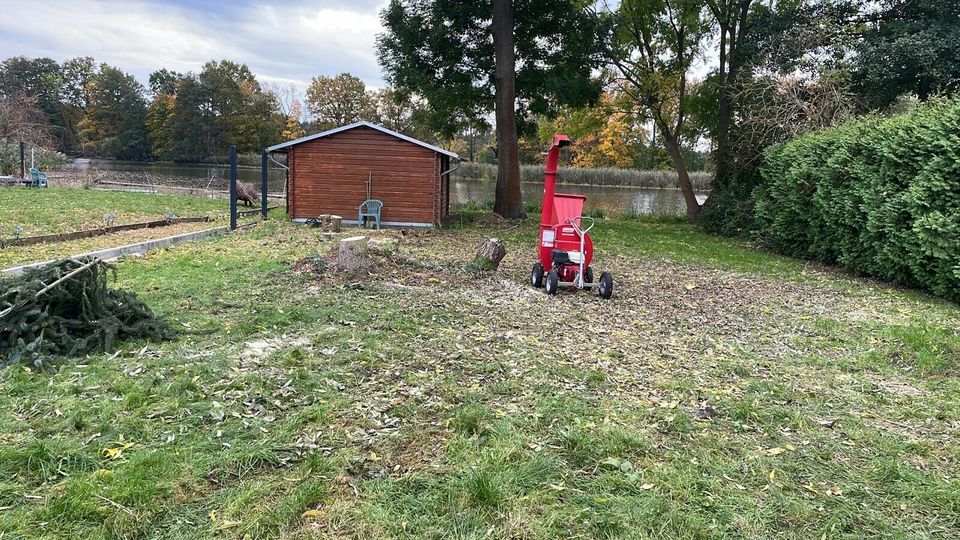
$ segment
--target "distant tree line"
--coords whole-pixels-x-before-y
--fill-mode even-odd
[[[368,91],[361,79],[346,73],[332,77],[316,76],[308,87],[304,104],[297,97],[296,88],[262,85],[246,65],[226,60],[207,62],[198,73],[180,73],[161,68],[149,75],[148,88],[124,71],[106,64],[98,64],[91,58],[77,58],[61,63],[48,58],[12,57],[0,63],[0,140],[23,141],[70,155],[135,160],[197,161],[224,155],[229,145],[236,145],[241,153],[254,152],[277,142],[360,120],[376,122],[392,129],[431,140],[437,140],[418,120],[424,102],[409,93],[387,88]]]

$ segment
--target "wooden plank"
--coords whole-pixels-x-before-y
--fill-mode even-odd
[[[187,223],[208,222],[211,218],[205,217],[194,217],[176,218],[99,228],[29,237],[0,240],[0,247],[25,246],[87,238],[125,231],[168,226],[176,224]]]

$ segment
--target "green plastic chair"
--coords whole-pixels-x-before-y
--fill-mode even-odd
[[[360,205],[358,213],[358,224],[360,227],[364,227],[364,218],[374,218],[376,229],[380,230],[380,222],[381,210],[383,206],[383,202],[381,200],[373,199],[368,199]]]
[[[48,186],[48,180],[47,175],[41,172],[37,169],[31,166],[30,171],[32,182],[31,186],[33,187],[44,188]]]

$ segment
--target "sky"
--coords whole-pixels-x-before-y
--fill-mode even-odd
[[[312,76],[349,72],[361,78],[370,87],[377,88],[384,85],[374,51],[375,35],[382,30],[378,15],[387,0],[244,0],[224,1],[202,0],[0,0],[0,59],[13,56],[48,57],[61,61],[80,56],[89,56],[133,74],[145,85],[151,72],[162,67],[181,72],[198,71],[206,61],[225,59],[247,64],[262,83],[295,84],[302,93]]]

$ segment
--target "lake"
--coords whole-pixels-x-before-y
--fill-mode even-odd
[[[558,185],[557,192],[579,193],[588,196],[585,206],[586,210],[600,209],[610,216],[624,213],[647,214],[684,214],[685,206],[680,190],[674,189],[651,189],[632,187],[615,187],[584,185]],[[229,171],[226,166],[130,162],[107,160],[76,160],[67,167],[75,170],[108,171],[141,174],[157,184],[190,187],[206,187],[210,189],[226,189],[228,185]],[[458,179],[455,172],[451,182],[451,205],[465,204],[469,202],[486,203],[494,201],[495,182]],[[282,192],[285,180],[285,171],[272,163],[267,175],[271,192]],[[540,203],[542,195],[542,183],[522,183],[521,188],[524,201]],[[239,167],[238,174],[240,181],[260,183],[260,169],[251,167]],[[702,202],[706,199],[707,193],[697,193],[698,200]]]

